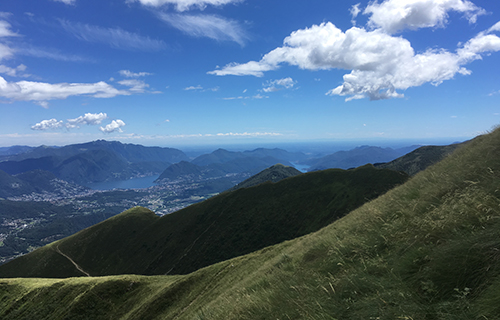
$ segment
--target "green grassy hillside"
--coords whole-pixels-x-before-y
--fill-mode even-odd
[[[366,204],[341,219],[314,233],[204,268],[185,276],[121,276],[94,278],[81,277],[62,280],[30,279],[0,279],[0,318],[5,319],[287,319],[444,319],[463,320],[500,318],[500,129],[490,134],[477,138],[439,163],[416,175],[405,184]]]
[[[202,267],[244,254],[318,230],[358,207],[368,200],[373,199],[395,186],[406,181],[407,175],[395,171],[375,169],[371,165],[351,170],[330,170],[301,175],[275,183],[266,183],[258,186],[225,193],[158,219],[152,212],[143,208],[135,208],[51,245],[31,252],[0,267],[0,277],[56,277],[81,276],[85,274],[63,255],[70,257],[89,275],[138,274],[182,274],[194,271]]]

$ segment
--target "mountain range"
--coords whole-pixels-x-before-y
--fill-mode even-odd
[[[331,168],[347,169],[370,163],[377,163],[390,161],[415,149],[416,146],[397,149],[363,146],[347,151],[341,151],[319,158],[315,158],[300,152],[290,152],[277,148],[272,149],[260,148],[253,150],[238,152],[221,149],[190,159],[180,150],[171,148],[149,147],[131,144],[125,144],[115,141],[98,140],[93,142],[56,147],[41,146],[37,147],[16,146],[0,149],[0,169],[11,175],[14,175],[33,170],[42,170],[51,172],[59,179],[82,185],[105,181],[122,180],[143,176],[160,175],[156,183],[162,183],[179,179],[203,181],[209,179],[219,178],[223,186],[238,183],[270,166],[280,163],[290,166],[294,163],[309,165],[309,171]],[[231,179],[224,178],[232,175]]]
[[[0,169],[12,175],[38,169],[52,172],[60,179],[84,185],[89,183],[110,180],[123,180],[138,176],[158,174],[171,164],[189,159],[182,151],[172,148],[146,147],[139,145],[125,144],[115,141],[96,140],[92,142],[65,146],[57,148],[41,146],[19,154],[4,156],[0,164]]]
[[[190,217],[207,228],[175,228],[192,232],[190,240],[176,237],[167,223],[159,227],[164,220],[143,208],[134,208],[75,235],[59,241],[0,267],[4,277],[7,270],[25,278],[0,279],[0,318],[7,319],[317,319],[452,319],[456,320],[497,319],[500,312],[500,261],[499,248],[500,216],[498,191],[500,184],[500,128],[456,148],[450,155],[414,175],[411,179],[331,222],[317,231],[198,269],[195,262],[201,256],[221,255],[229,247],[215,239],[224,228],[222,221],[241,218],[241,209],[249,210],[248,223],[254,222],[253,216],[262,210],[262,217],[281,216],[279,222],[266,227],[258,220],[256,234],[240,240],[242,244],[270,236],[281,223],[291,223],[301,219],[290,219],[284,207],[312,212],[311,217],[324,217],[321,212],[333,213],[329,203],[340,194],[347,196],[345,187],[330,189],[336,170],[313,172],[224,194],[188,208],[215,208],[216,215],[203,220],[203,214]],[[114,276],[92,277],[97,270],[112,270],[117,265],[128,269],[161,266],[161,274],[171,271],[184,264],[197,270],[185,275],[151,276],[121,274]],[[170,241],[178,241],[181,253],[172,270],[161,262],[168,261],[171,250],[162,251]],[[71,274],[79,276],[65,279],[27,278],[36,275],[36,269],[61,277]],[[246,223],[233,232],[225,234],[233,245],[247,228]],[[135,257],[150,252],[155,256],[155,265]],[[370,166],[344,172],[387,172]],[[189,226],[189,210],[184,215],[170,215]],[[120,234],[121,226],[124,234],[144,239],[138,243]],[[163,241],[153,235],[164,232]],[[285,200],[274,206],[279,195]],[[156,224],[158,233],[149,227]],[[228,216],[231,208],[239,209]],[[373,182],[365,177],[360,182]],[[44,269],[49,262],[54,268]]]
[[[330,168],[335,168],[348,169],[364,165],[370,163],[383,163],[391,161],[408,153],[420,147],[415,145],[407,147],[395,149],[372,146],[362,146],[346,151],[340,151],[318,158],[311,159],[301,162],[310,166],[309,171],[323,170]]]

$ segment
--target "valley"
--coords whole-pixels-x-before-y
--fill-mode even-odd
[[[357,319],[428,319],[495,319],[498,314],[498,219],[499,213],[498,186],[500,130],[459,145],[450,155],[449,148],[420,148],[395,162],[413,173],[412,179],[404,172],[377,168],[370,164],[349,170],[329,169],[291,176],[274,183],[266,182],[220,194],[171,214],[160,217],[147,208],[136,206],[70,236],[42,247],[0,266],[0,315],[6,319],[50,318],[117,319],[263,319],[287,317],[294,319],[312,318]],[[285,168],[278,165],[254,178],[275,176]]]
[[[291,175],[298,175],[300,171],[281,170],[286,166],[278,167],[267,174],[265,169],[279,163],[291,164],[292,162],[303,168],[314,159],[299,152],[291,152],[281,149],[258,148],[250,151],[234,152],[218,149],[211,153],[199,155],[189,162],[185,160],[169,165],[153,183],[154,176],[144,178],[151,187],[104,190],[91,189],[72,182],[68,182],[36,165],[40,158],[29,158],[54,154],[60,157],[74,156],[81,152],[87,153],[89,147],[109,153],[116,149],[131,159],[145,160],[149,155],[164,151],[159,149],[100,140],[95,142],[55,149],[47,148],[26,148],[16,147],[7,149],[0,166],[12,168],[13,159],[19,159],[23,164],[31,163],[22,170],[36,169],[12,175],[0,170],[0,264],[28,253],[39,247],[71,235],[124,211],[130,208],[138,206],[146,208],[161,216],[175,212],[194,204],[210,198],[222,192],[258,184],[268,181],[277,181]],[[345,151],[340,151],[323,158],[336,159],[329,165],[334,167],[340,162],[347,166],[350,160],[352,164],[375,162],[384,154],[385,159],[391,159],[402,152],[387,148],[363,147]],[[135,179],[94,182],[97,186],[110,186],[133,183]],[[432,153],[435,157],[421,165],[421,169],[438,160],[443,154],[439,153],[440,147],[435,147]],[[425,153],[412,158],[413,163],[428,158]],[[93,170],[94,164],[81,165],[83,171]],[[186,159],[179,150],[174,152],[179,159]],[[101,170],[103,176],[112,175],[112,166],[109,173]],[[415,146],[397,150],[415,150]],[[21,170],[23,166],[15,165],[16,170]],[[131,155],[129,149],[138,154]],[[16,154],[20,150],[25,153]],[[173,150],[167,149],[170,154]]]
[[[202,180],[185,179],[181,178],[145,189],[111,190],[104,191],[87,189],[82,192],[71,192],[71,197],[65,197],[63,193],[54,194],[46,193],[32,193],[0,200],[0,216],[2,220],[0,227],[0,264],[27,253],[40,246],[65,237],[135,206],[142,206],[154,211],[159,216],[171,213],[208,198],[232,186],[248,175],[239,175],[225,178]]]

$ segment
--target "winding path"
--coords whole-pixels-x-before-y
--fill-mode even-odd
[[[89,277],[91,277],[91,275],[82,268],[72,259],[67,255],[62,252],[59,248],[59,245],[56,246],[56,251],[60,254],[66,258],[75,266],[77,270]]]

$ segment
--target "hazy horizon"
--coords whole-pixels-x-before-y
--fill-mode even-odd
[[[462,142],[473,138],[456,137],[458,138],[438,138],[416,139],[382,139],[328,140],[288,141],[282,142],[271,142],[259,143],[255,142],[220,144],[205,144],[199,145],[195,144],[189,145],[143,145],[149,147],[163,147],[179,149],[191,157],[194,157],[203,154],[212,152],[218,149],[223,149],[234,152],[243,151],[249,151],[261,148],[271,149],[276,148],[283,149],[290,152],[298,152],[309,153],[315,155],[333,153],[339,151],[345,151],[364,146],[370,146],[395,149],[408,147],[416,145],[447,145]],[[0,146],[0,148],[7,148],[15,146],[26,146],[24,145],[13,145],[11,146]],[[62,147],[67,145],[45,145],[51,147]],[[38,147],[42,145],[25,145],[32,147]],[[108,141],[118,141],[111,139],[102,139]],[[121,142],[125,144],[130,142]],[[87,143],[92,141],[81,142]]]

